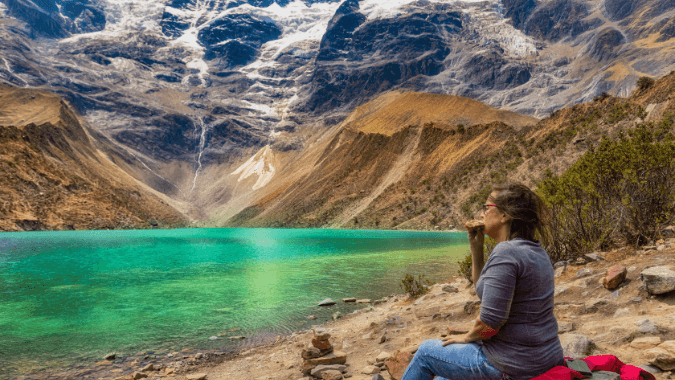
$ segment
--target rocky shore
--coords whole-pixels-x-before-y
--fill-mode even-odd
[[[398,380],[418,345],[428,339],[438,339],[444,335],[465,332],[479,313],[480,301],[465,278],[456,277],[432,286],[428,294],[416,300],[410,299],[405,295],[395,295],[367,304],[365,308],[343,316],[335,314],[335,321],[286,336],[279,336],[268,344],[235,352],[197,352],[191,351],[149,354],[120,359],[110,355],[93,367],[75,369],[45,377],[23,377],[23,379],[44,378],[71,378],[113,380],[147,379],[268,380],[326,379],[379,380]],[[558,320],[560,337],[566,356],[577,357],[606,354],[615,355],[625,363],[642,367],[655,375],[657,380],[675,379],[675,239],[667,239],[637,251],[631,248],[589,254],[573,262],[556,262],[555,314]]]

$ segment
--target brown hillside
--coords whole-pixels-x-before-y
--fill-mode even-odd
[[[369,104],[359,108],[343,123],[342,128],[327,145],[322,145],[318,160],[295,165],[311,169],[309,173],[272,196],[245,210],[230,221],[231,225],[246,226],[327,227],[410,229],[449,228],[472,216],[489,193],[492,184],[509,180],[534,185],[548,168],[559,175],[605,135],[614,136],[618,130],[631,128],[638,122],[666,122],[672,128],[671,114],[675,111],[675,73],[659,79],[650,89],[636,91],[630,98],[602,96],[591,102],[559,110],[534,125],[509,125],[502,119],[467,127],[447,123],[450,118],[429,119],[424,125],[408,124],[415,114],[424,115],[423,109],[433,109],[436,115],[444,115],[435,105],[424,106],[422,100],[437,100],[436,96],[410,95],[417,101],[395,102],[405,96],[386,95]],[[456,113],[456,121],[462,118],[460,110],[481,110],[478,106],[464,108],[457,106],[445,114]],[[403,103],[412,105],[414,109],[404,108]],[[520,120],[512,115],[509,120]]]
[[[0,231],[149,227],[153,225],[172,225],[184,223],[184,216],[119,169],[97,150],[95,142],[80,123],[77,117],[58,96],[41,91],[13,88],[0,85],[0,200]]]
[[[390,136],[410,125],[424,125],[430,123],[441,125],[456,125],[461,124],[468,126],[499,121],[515,127],[521,127],[535,124],[538,119],[509,111],[497,109],[475,100],[451,95],[393,91],[383,95],[372,101],[355,109],[343,124],[344,128],[367,133],[376,133]]]

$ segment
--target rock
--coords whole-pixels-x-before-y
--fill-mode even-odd
[[[582,278],[590,276],[594,274],[594,273],[593,269],[589,268],[585,268],[578,270],[575,276],[578,278]]]
[[[357,301],[356,298],[343,298],[343,302],[346,303],[355,303]]]
[[[332,318],[332,320],[336,321],[337,320],[343,317],[343,314],[340,312],[335,312],[337,313],[333,313]]]
[[[557,278],[561,276],[564,272],[566,267],[559,267],[554,270],[554,277]]]
[[[203,380],[207,379],[207,374],[203,373],[198,373],[194,374],[190,374],[186,375],[185,380]]]
[[[416,318],[420,318],[429,317],[433,316],[435,314],[440,313],[441,309],[440,305],[435,307],[423,308],[414,308],[413,312]]]
[[[668,226],[661,230],[662,235],[666,237],[671,237],[675,236],[675,226]]]
[[[627,273],[627,268],[623,266],[619,265],[615,265],[610,268],[607,272],[605,276],[602,281],[602,285],[607,289],[612,290],[618,287],[620,283],[624,281],[626,277]]]
[[[472,314],[474,310],[479,309],[481,302],[479,301],[469,301],[465,304],[464,308],[464,312],[469,315],[471,315]]]
[[[659,328],[653,322],[649,321],[648,322],[643,324],[638,327],[637,332],[644,333],[654,334],[658,334],[659,332]]]
[[[372,379],[373,380],[385,380],[384,377],[383,378],[381,374],[375,374]]]
[[[327,341],[329,340],[331,336],[325,329],[320,329],[318,328],[314,330],[314,338],[312,339],[316,339],[318,341]]]
[[[150,372],[155,370],[154,364],[150,363],[141,370],[141,372]]]
[[[317,316],[315,315],[310,315],[306,318],[309,320],[316,320],[317,318]]]
[[[620,308],[622,309],[617,309],[613,317],[616,318],[626,315],[629,315],[630,313],[630,309],[626,308]]]
[[[373,338],[374,332],[370,332],[365,334],[361,337],[363,340],[371,340]]]
[[[596,299],[588,301],[584,304],[587,313],[591,313],[597,311],[601,305],[602,306],[603,306],[607,304],[607,300],[601,299]]]
[[[569,289],[569,287],[568,286],[560,285],[558,286],[556,286],[554,290],[554,297],[556,297],[568,291]]]
[[[218,340],[218,336],[212,336],[208,339],[213,340]]]
[[[637,297],[632,299],[628,302],[634,303],[638,303],[642,302],[642,298],[641,297]]]
[[[197,360],[204,358],[204,354],[202,353],[198,353],[194,355],[194,359],[198,359]]]
[[[641,273],[641,277],[646,286],[647,291],[651,294],[663,294],[675,290],[675,271],[670,270],[669,267],[662,266],[645,269]]]
[[[654,366],[648,365],[645,365],[637,367],[641,369],[642,369],[652,374],[657,374],[663,372],[658,368]]]
[[[378,305],[384,303],[388,302],[387,301],[386,299],[378,299],[373,302],[374,305]]]
[[[338,371],[341,373],[345,371],[347,367],[344,365],[339,364],[336,364],[332,365],[319,365],[312,369],[310,373],[312,377],[321,378],[322,373],[329,370]]]
[[[567,261],[559,261],[554,264],[554,268],[559,269],[557,268],[565,267],[569,264],[568,263]]]
[[[447,285],[442,287],[442,291],[448,293],[458,293],[459,291],[455,286]]]
[[[368,365],[361,370],[362,373],[368,375],[377,374],[381,372],[380,368],[376,366],[372,365]]]
[[[125,375],[127,376],[122,376],[114,378],[112,379],[115,380],[129,380],[133,379],[131,375]]]
[[[99,366],[109,366],[113,364],[113,362],[112,361],[104,360],[103,361],[97,362],[96,365]]]
[[[569,332],[574,331],[575,325],[574,327],[574,323],[565,321],[558,321],[558,333],[561,334]]]
[[[357,304],[366,303],[371,303],[371,300],[369,299],[361,299],[356,301]]]
[[[604,256],[603,258],[599,253],[595,252],[587,254],[584,255],[584,256],[588,262],[595,262],[604,260]]]
[[[116,354],[114,353],[110,353],[103,357],[103,360],[107,360],[111,361],[116,359]]]
[[[322,371],[320,378],[323,380],[339,380],[343,379],[343,376],[341,371],[333,370],[327,370],[323,372]]]
[[[131,375],[133,380],[138,380],[143,378],[147,378],[148,376],[149,375],[139,372],[135,372]]]
[[[331,306],[336,304],[336,302],[329,298],[326,298],[317,305],[320,306]]]
[[[657,247],[657,251],[662,251],[666,249],[668,247],[665,245],[661,245]]]
[[[591,377],[595,380],[620,380],[621,378],[620,374],[618,373],[607,371],[593,371],[593,377]]]
[[[650,362],[652,364],[664,371],[668,371],[675,370],[675,340],[671,340],[662,343],[656,347],[645,351],[645,356]]]
[[[315,347],[308,347],[310,348],[303,349],[301,353],[301,357],[304,359],[310,359],[317,358],[321,356],[321,350]]]
[[[335,351],[324,356],[317,358],[308,359],[304,360],[303,364],[302,369],[303,374],[309,374],[311,370],[320,365],[345,364],[348,356],[344,353],[339,351]]]
[[[228,338],[231,340],[243,340],[247,338],[244,336],[233,336]]]
[[[400,380],[413,357],[411,353],[404,351],[395,351],[393,355],[389,359],[385,361],[386,368],[393,380]]]
[[[329,340],[320,340],[316,338],[318,337],[315,337],[311,340],[311,344],[316,348],[323,351],[332,348],[332,345]]]
[[[644,349],[644,350],[653,348],[657,346],[662,342],[660,337],[641,337],[643,338],[638,338],[632,341],[630,345],[632,348],[639,349]]]
[[[581,265],[585,265],[587,262],[586,258],[584,257],[578,257],[574,262],[575,265],[579,266]]]
[[[577,334],[562,334],[560,337],[560,341],[563,348],[563,352],[565,357],[570,357],[574,359],[580,359],[585,357],[589,355],[593,345],[591,339],[586,336]]]
[[[385,362],[385,361],[391,357],[391,354],[387,352],[383,351],[375,358],[376,362],[381,363]]]
[[[380,338],[378,343],[381,344],[386,342],[388,338],[386,335],[386,333],[384,333]]]

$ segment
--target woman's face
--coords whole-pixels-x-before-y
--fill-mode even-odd
[[[482,212],[482,219],[485,225],[484,230],[486,235],[496,240],[498,240],[500,228],[501,229],[503,225],[504,227],[506,214],[504,213],[495,206],[495,199],[497,195],[495,192],[492,192],[485,203],[484,210],[486,210]]]

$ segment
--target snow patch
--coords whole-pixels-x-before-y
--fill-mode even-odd
[[[254,175],[258,175],[258,179],[252,189],[255,190],[262,188],[272,180],[276,171],[272,164],[273,154],[269,145],[259,151],[245,163],[238,168],[238,169],[231,173],[231,175],[239,175],[238,182],[240,182]]]

